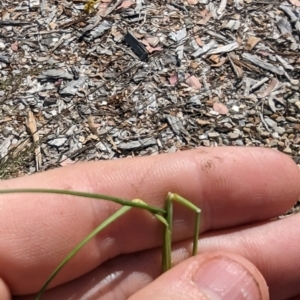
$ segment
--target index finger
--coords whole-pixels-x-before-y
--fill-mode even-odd
[[[164,198],[168,191],[179,193],[201,208],[203,213],[202,230],[218,229],[271,218],[283,213],[293,205],[300,193],[299,186],[300,173],[290,158],[275,151],[255,148],[227,148],[203,148],[172,154],[104,162],[81,163],[77,165],[0,183],[0,188],[58,188],[102,193],[130,199],[139,197],[152,205],[162,207]],[[1,271],[0,276],[8,283],[14,294],[34,293],[56,266],[75,244],[116,210],[116,205],[106,201],[99,201],[52,195],[25,194],[0,196],[1,213],[0,224],[1,231],[0,258]],[[89,271],[108,259],[123,253],[129,253],[158,246],[161,242],[161,225],[141,211],[134,210],[102,233],[85,247],[60,274],[55,282],[57,284],[73,279]],[[185,209],[175,209],[173,238],[177,241],[191,236],[193,231],[193,214]]]

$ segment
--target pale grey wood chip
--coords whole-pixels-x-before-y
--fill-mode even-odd
[[[281,56],[277,55],[276,56],[277,60],[281,63],[286,70],[294,70],[294,67],[284,60]]]
[[[244,7],[244,0],[234,0],[234,5],[237,10],[242,10]]]
[[[127,143],[123,142],[119,144],[117,144],[117,148],[121,150],[133,150],[139,148],[143,148],[155,145],[157,144],[157,142],[155,138],[143,138],[145,139],[140,139],[136,141],[132,141]]]
[[[42,74],[38,75],[38,79],[64,79],[71,80],[73,79],[73,75],[67,72],[60,70],[54,69],[50,69],[42,72]]]
[[[292,23],[296,23],[298,20],[297,16],[295,14],[292,10],[290,5],[285,2],[286,3],[281,3],[279,7],[282,10],[290,17]]]
[[[9,148],[11,144],[12,136],[5,138],[3,142],[0,145],[0,157],[2,158],[6,156],[8,154]]]
[[[227,4],[227,0],[221,0],[221,2],[219,8],[217,9],[217,13],[219,16],[220,17],[224,12],[226,8]]]
[[[166,118],[173,131],[178,135],[180,135],[182,133],[186,135],[190,135],[189,134],[184,127],[181,120],[177,117],[175,116],[167,115]]]
[[[105,32],[111,28],[113,23],[106,20],[104,20],[101,24],[91,30],[90,35],[91,35],[93,39],[95,39],[102,36]]]
[[[276,23],[282,35],[291,34],[292,29],[290,23],[288,22],[286,18],[282,17],[283,18],[278,17],[277,19],[277,23]]]
[[[192,53],[192,55],[195,59],[196,58],[205,54],[212,49],[215,49],[218,45],[216,41],[215,40],[211,40],[208,44],[206,44],[198,50],[196,52]]]
[[[242,57],[248,60],[255,65],[261,68],[269,71],[278,75],[284,75],[284,70],[280,69],[277,67],[260,59],[255,56],[248,53],[244,53],[243,52]]]
[[[88,78],[89,77],[82,77],[77,80],[74,80],[67,83],[59,92],[59,94],[64,95],[74,95],[77,93],[78,89],[83,87]]]
[[[227,53],[237,49],[240,46],[238,42],[233,42],[233,43],[216,48],[208,51],[207,54],[209,55],[214,54]]]
[[[65,143],[67,140],[67,138],[63,137],[58,138],[52,139],[47,141],[48,144],[55,147],[60,147],[65,144]]]

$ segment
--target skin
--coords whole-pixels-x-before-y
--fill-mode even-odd
[[[242,257],[248,262],[244,265],[250,270],[255,265],[264,277],[268,285],[271,299],[300,299],[300,279],[300,214],[277,221],[269,220],[284,213],[294,205],[300,195],[300,171],[290,158],[276,151],[257,148],[203,148],[170,154],[138,158],[128,158],[114,161],[82,163],[26,177],[0,182],[0,189],[11,188],[54,188],[103,193],[130,199],[139,197],[152,205],[161,207],[168,190],[180,194],[202,209],[201,236],[199,251],[203,254],[186,261],[190,255],[194,216],[192,212],[178,205],[174,206],[173,263],[180,264],[156,280],[159,275],[160,246],[162,241],[162,226],[149,213],[133,209],[89,243],[56,278],[43,299],[67,299],[75,293],[78,300],[99,283],[97,297],[84,299],[141,299],[134,296],[141,292],[147,300],[147,288],[152,286],[158,290],[161,284],[178,278],[182,264],[199,262],[206,259],[209,253],[221,253],[225,256],[231,253],[237,261]],[[0,204],[0,299],[9,299],[9,293],[19,296],[14,299],[33,299],[28,294],[35,293],[55,267],[77,242],[120,207],[113,203],[65,196],[25,194],[21,195],[1,195]],[[254,275],[260,285],[265,289],[261,275]]]

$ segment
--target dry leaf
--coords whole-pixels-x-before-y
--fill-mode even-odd
[[[220,55],[214,54],[216,55],[211,55],[209,56],[209,60],[210,60],[214,63],[216,64],[220,62]]]
[[[200,37],[196,37],[195,39],[198,45],[202,47],[204,45]]]
[[[300,1],[298,0],[289,0],[291,3],[292,4],[298,7],[300,7]]]
[[[202,126],[211,124],[211,122],[207,120],[196,119],[196,122],[200,125]]]
[[[198,78],[193,75],[191,76],[187,73],[185,76],[186,82],[189,86],[195,88],[195,89],[199,89],[201,88],[201,84]]]
[[[145,39],[149,44],[151,47],[156,47],[158,45],[159,41],[160,40],[156,37],[148,36],[149,37],[145,37]]]
[[[268,86],[267,87],[262,93],[258,95],[258,98],[263,98],[269,95],[276,87],[277,85],[278,87],[279,82],[274,76],[270,81]]]
[[[228,55],[229,61],[233,69],[235,74],[236,74],[237,78],[242,78],[244,73],[243,69],[234,62],[239,62],[238,57],[238,56],[233,53],[228,53]]]
[[[200,13],[203,18],[203,19],[196,22],[197,24],[204,25],[209,21],[212,16],[211,12],[208,10],[205,9],[200,12]]]
[[[250,36],[247,41],[245,46],[244,49],[248,51],[252,50],[257,44],[258,43],[262,40],[261,39],[254,36]]]
[[[94,120],[93,116],[89,116],[87,120],[88,122],[89,127],[92,133],[97,136],[98,135],[97,128],[97,127],[101,126],[99,124],[95,124],[94,121]]]
[[[226,58],[224,57],[222,57],[219,61],[218,63],[210,65],[212,67],[219,67],[223,65],[226,61]]]
[[[191,61],[190,63],[190,67],[194,69],[195,69],[199,68],[199,64],[200,66],[199,62],[195,61]]]
[[[198,4],[198,0],[187,0],[187,1],[190,5],[194,5]]]
[[[135,2],[128,0],[124,0],[120,6],[117,8],[120,9],[122,8],[126,9],[130,7],[135,4]]]
[[[152,47],[149,42],[145,39],[141,40],[141,41],[146,47],[146,48],[149,52],[150,53],[154,52],[155,51],[162,51],[163,49],[164,48],[157,46],[159,47]]]
[[[92,134],[90,134],[90,135],[86,137],[87,138],[82,137],[82,141],[80,141],[84,144],[85,144],[92,140],[99,140],[99,139],[98,135]]]
[[[215,102],[213,105],[213,107],[214,111],[215,111],[222,115],[226,115],[228,112],[229,111],[227,107],[223,104],[219,102]]]
[[[26,120],[26,126],[31,135],[32,135],[33,141],[36,145],[35,150],[35,156],[36,170],[39,171],[42,165],[42,159],[41,150],[39,144],[38,145],[39,139],[39,135],[37,130],[35,118],[32,112],[33,111],[28,111],[28,114]]]
[[[51,30],[55,30],[57,28],[57,24],[53,22],[51,22],[50,21],[49,26]]]

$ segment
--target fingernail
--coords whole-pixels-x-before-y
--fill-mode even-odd
[[[240,300],[245,299],[250,300],[256,300],[261,299],[260,290],[257,283],[254,279],[251,273],[238,263],[235,261],[225,257],[219,256],[221,257],[216,257],[209,260],[200,266],[199,270],[195,274],[193,278],[195,283],[199,288],[203,294],[207,295],[207,297],[213,299]]]

